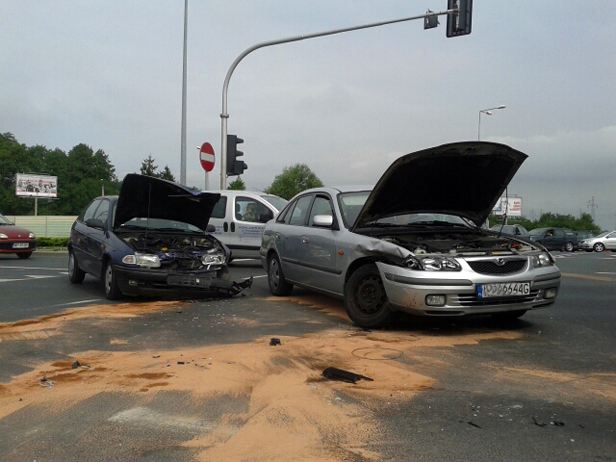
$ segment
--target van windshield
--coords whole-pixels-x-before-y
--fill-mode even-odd
[[[277,209],[279,211],[283,209],[286,205],[288,201],[280,197],[272,195],[263,195],[265,196],[260,196],[264,199]]]

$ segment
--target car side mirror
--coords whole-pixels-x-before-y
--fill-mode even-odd
[[[259,218],[259,222],[264,223],[265,223],[273,218],[274,216],[273,212],[271,210],[267,210],[267,212],[260,214]]]
[[[332,227],[333,223],[333,216],[331,215],[314,215],[313,225],[319,227]]]
[[[104,225],[103,221],[97,218],[91,218],[87,220],[86,220],[85,224],[89,227],[94,228],[104,229]]]
[[[211,224],[208,224],[206,228],[206,232],[211,233],[215,233],[216,229],[215,225]]]

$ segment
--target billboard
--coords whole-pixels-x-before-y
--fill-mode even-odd
[[[509,217],[522,217],[522,197],[501,197],[494,207],[492,211],[493,215],[506,215]]]
[[[24,197],[32,197],[57,198],[57,177],[55,176],[40,175],[34,174],[22,174],[18,173],[16,176],[16,195]]]

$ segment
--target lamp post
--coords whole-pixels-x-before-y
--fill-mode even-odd
[[[488,115],[492,115],[492,111],[501,109],[505,109],[507,107],[504,105],[499,105],[501,106],[490,108],[484,109],[479,111],[478,130],[478,142],[480,139],[480,135],[481,119],[481,115],[484,114]]]

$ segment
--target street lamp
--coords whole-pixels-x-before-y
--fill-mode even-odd
[[[505,109],[507,107],[504,105],[499,105],[501,106],[490,108],[484,109],[479,111],[478,132],[478,141],[480,140],[480,136],[481,118],[481,114],[492,115],[492,111],[501,109]]]

